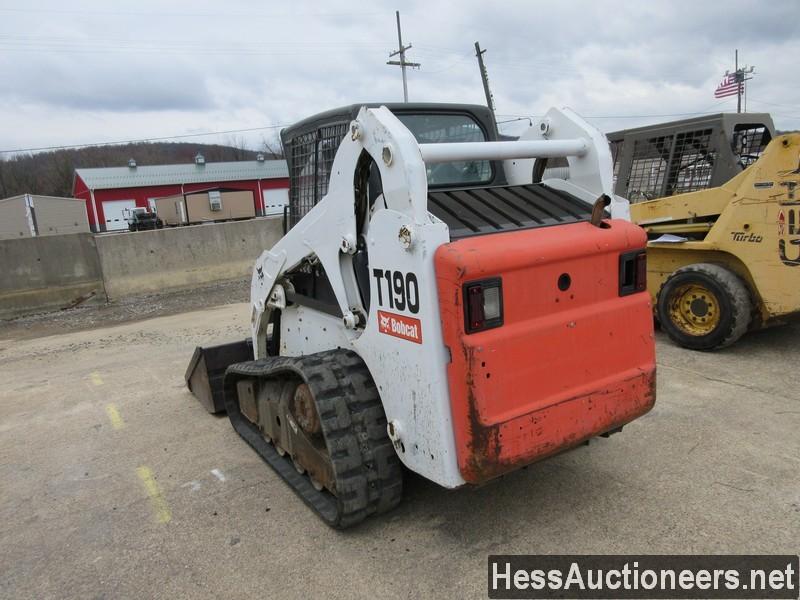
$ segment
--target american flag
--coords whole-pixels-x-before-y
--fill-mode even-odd
[[[716,88],[714,95],[715,98],[722,98],[736,95],[740,92],[742,83],[737,81],[736,73],[732,74],[727,74]]]

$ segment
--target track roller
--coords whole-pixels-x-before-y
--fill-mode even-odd
[[[399,503],[402,493],[402,468],[386,432],[386,417],[375,385],[363,361],[353,352],[339,349],[300,357],[273,357],[230,365],[225,374],[224,384],[226,408],[233,427],[325,522],[334,528],[345,528],[357,524],[371,514],[388,511]]]

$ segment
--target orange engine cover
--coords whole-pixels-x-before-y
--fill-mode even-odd
[[[620,296],[620,254],[645,248],[646,236],[640,228],[625,221],[611,220],[609,228],[598,228],[586,222],[466,238],[440,246],[434,254],[444,339],[452,357],[447,373],[459,469],[468,483],[479,483],[576,445],[589,438],[616,429],[647,412],[655,402],[655,361],[652,311],[647,291]],[[466,333],[463,284],[491,278],[502,279],[503,325],[471,334]],[[564,273],[572,280],[563,292],[557,283]]]

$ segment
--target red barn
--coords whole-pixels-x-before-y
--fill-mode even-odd
[[[73,197],[85,200],[90,225],[93,231],[106,231],[127,229],[126,212],[133,207],[154,208],[157,199],[211,191],[248,191],[252,193],[255,215],[282,214],[282,206],[288,202],[289,179],[287,165],[284,160],[265,160],[259,155],[259,160],[230,162],[206,163],[200,154],[193,164],[181,164],[146,166],[137,166],[134,160],[129,161],[129,167],[75,169],[73,183]]]

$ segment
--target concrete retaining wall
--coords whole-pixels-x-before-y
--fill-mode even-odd
[[[127,234],[100,235],[95,237],[106,290],[109,300],[135,294],[192,288],[215,282],[249,277],[254,262],[264,249],[271,248],[282,236],[281,220],[276,219],[254,219],[244,221],[173,228]]]
[[[77,298],[96,292],[91,301],[115,300],[125,296],[193,288],[218,282],[249,278],[255,260],[263,250],[271,248],[282,236],[281,219],[261,219],[174,228],[143,232],[96,235],[84,234],[40,237],[14,240],[0,240],[0,318],[9,318],[64,307]]]
[[[90,296],[88,302],[105,302],[106,298],[99,259],[93,236],[89,233],[35,237],[10,240],[0,240],[0,318],[10,318],[21,315],[58,309],[66,306],[78,299]]]

